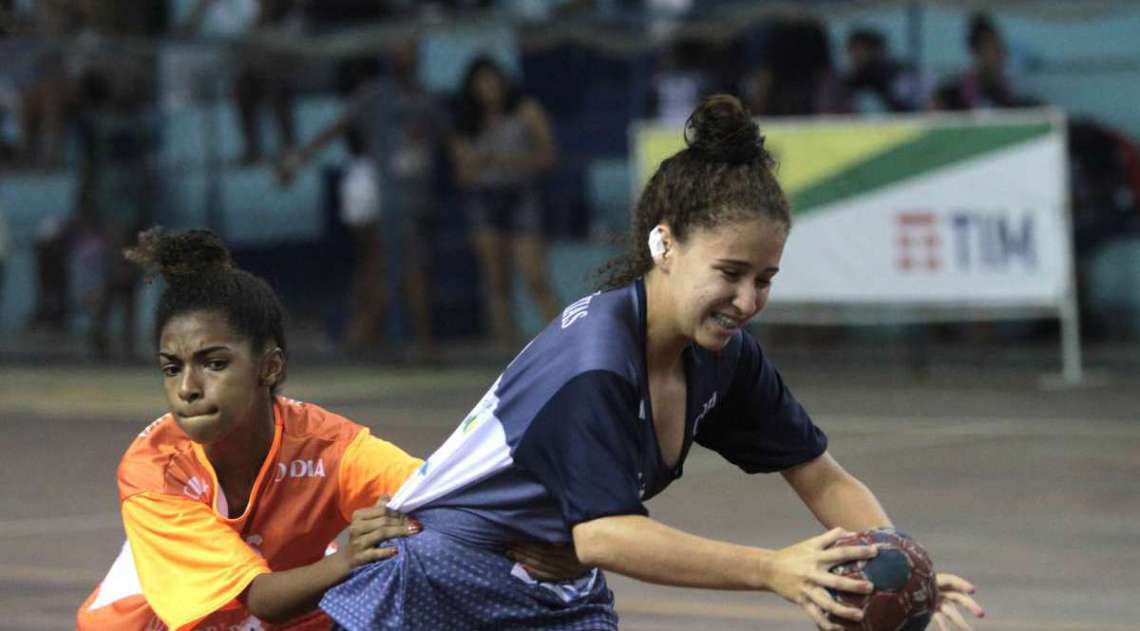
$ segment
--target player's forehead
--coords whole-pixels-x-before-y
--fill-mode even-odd
[[[766,218],[751,218],[721,223],[713,226],[697,228],[691,231],[686,244],[702,257],[714,261],[732,261],[745,262],[752,266],[762,268],[771,266],[778,267],[779,258],[786,240],[786,228]]]
[[[223,349],[239,352],[248,351],[249,341],[236,332],[228,320],[225,313],[220,310],[193,310],[174,315],[163,326],[159,341],[159,354],[175,356],[192,355],[207,349]]]

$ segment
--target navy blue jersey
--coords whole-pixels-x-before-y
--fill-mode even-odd
[[[389,505],[394,509],[430,518],[437,511],[446,511],[450,533],[474,544],[494,545],[522,537],[557,543],[569,542],[574,524],[611,515],[648,514],[643,503],[678,478],[693,441],[714,450],[748,473],[779,471],[821,455],[828,441],[794,398],[751,335],[739,331],[721,352],[712,352],[690,343],[683,355],[687,389],[684,442],[677,466],[671,469],[662,462],[654,427],[645,360],[645,294],[642,282],[586,297],[572,304],[516,357],[461,425],[402,487]]]

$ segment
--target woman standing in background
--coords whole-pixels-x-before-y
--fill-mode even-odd
[[[497,64],[486,57],[478,57],[468,68],[459,96],[455,135],[451,146],[456,175],[472,230],[473,245],[480,264],[490,327],[496,343],[514,350],[520,337],[511,315],[510,294],[514,271],[521,272],[545,322],[557,315],[558,305],[546,274],[539,179],[556,162],[556,147],[547,117],[541,105],[520,93]]]

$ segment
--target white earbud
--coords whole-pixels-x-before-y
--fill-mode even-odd
[[[664,234],[659,225],[651,230],[648,239],[648,246],[652,258],[657,259],[663,256],[666,250],[664,240]]]

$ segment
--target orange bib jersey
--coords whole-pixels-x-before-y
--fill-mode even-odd
[[[158,631],[162,629],[325,629],[330,622],[319,613],[274,628],[253,618],[236,599],[261,573],[292,569],[321,560],[329,543],[348,525],[355,510],[373,505],[381,494],[391,496],[422,463],[393,445],[372,436],[368,429],[314,405],[277,397],[274,404],[275,430],[272,446],[254,485],[244,513],[232,519],[213,470],[201,446],[189,440],[169,414],[148,425],[126,452],[118,469],[121,510],[128,541],[103,581],[81,606],[77,618],[78,630]]]

